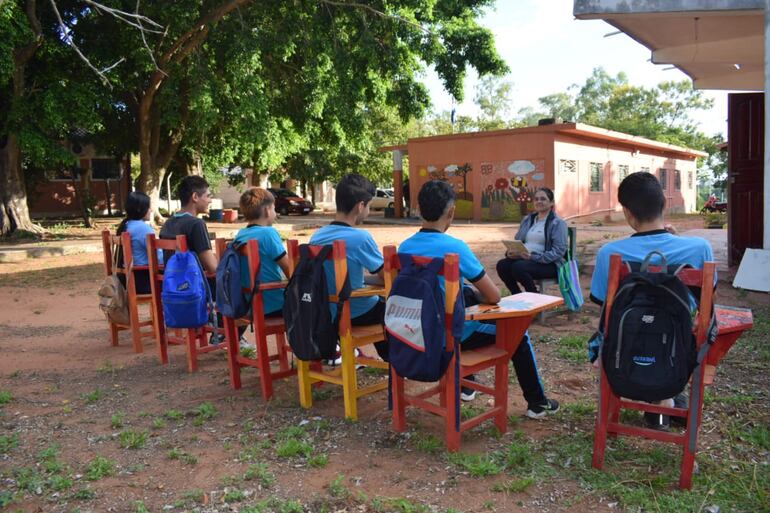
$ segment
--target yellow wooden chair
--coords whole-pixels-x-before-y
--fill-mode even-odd
[[[385,340],[383,326],[379,324],[364,326],[351,326],[350,301],[344,301],[339,323],[339,343],[342,362],[340,366],[325,370],[316,362],[298,360],[298,375],[300,402],[303,407],[310,408],[313,403],[311,388],[315,383],[330,383],[342,386],[343,390],[345,415],[347,419],[358,420],[357,400],[361,397],[389,388],[387,378],[363,387],[358,386],[356,366],[361,365],[388,370],[388,364],[380,359],[355,354],[355,349],[364,346]],[[348,272],[345,245],[344,241],[335,241],[329,259],[333,261],[336,291],[341,290]],[[351,298],[384,295],[384,287],[366,287],[352,291]],[[294,269],[299,261],[299,245],[297,240],[288,240],[288,252],[291,268]],[[323,247],[308,245],[310,254],[316,257]],[[330,294],[329,301],[336,303],[338,299],[336,294]]]

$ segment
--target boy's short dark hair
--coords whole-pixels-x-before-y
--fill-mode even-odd
[[[189,203],[194,192],[202,196],[209,187],[209,184],[202,176],[192,175],[182,179],[177,188],[177,192],[181,205],[184,206]]]
[[[629,175],[621,182],[618,188],[618,199],[621,205],[629,210],[636,219],[643,222],[653,221],[661,217],[665,206],[665,197],[660,183],[656,176],[647,172],[637,172]]]
[[[446,211],[449,206],[455,202],[455,193],[451,185],[445,181],[437,180],[432,180],[427,182],[422,186],[418,195],[418,202],[422,218],[427,221],[432,222],[437,221]]]
[[[361,175],[357,174],[348,174],[341,179],[336,188],[335,200],[337,211],[347,214],[352,211],[356,204],[362,201],[367,204],[371,201],[375,194],[376,188],[368,179]]]

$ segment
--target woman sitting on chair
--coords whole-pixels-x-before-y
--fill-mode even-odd
[[[504,258],[498,262],[496,267],[498,275],[512,294],[521,293],[520,283],[527,292],[538,292],[534,281],[541,279],[555,279],[557,275],[557,265],[563,264],[568,244],[568,232],[566,222],[554,213],[554,192],[546,187],[539,187],[534,194],[534,212],[523,219],[515,238],[524,243],[527,252],[519,252],[511,249],[507,250]]]
[[[149,196],[139,191],[134,191],[128,194],[125,205],[126,217],[122,221],[117,229],[117,236],[127,231],[131,236],[131,250],[134,266],[148,266],[147,245],[147,234],[155,234],[155,229],[148,223],[152,216],[151,201]],[[137,294],[147,294],[151,293],[149,270],[140,270],[133,273]],[[120,273],[119,278],[125,287],[125,276]],[[123,266],[121,254],[119,261],[119,265]],[[159,255],[163,254],[159,250]]]

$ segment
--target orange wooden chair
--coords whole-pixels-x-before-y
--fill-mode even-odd
[[[510,355],[506,349],[495,344],[481,348],[457,352],[450,362],[445,375],[436,385],[411,395],[405,392],[405,380],[391,367],[391,390],[393,410],[393,427],[398,433],[406,430],[406,406],[416,407],[445,418],[446,449],[453,452],[459,450],[462,432],[471,429],[491,418],[501,434],[507,431],[508,378]],[[444,256],[443,274],[445,283],[446,341],[446,351],[453,352],[456,342],[450,330],[457,294],[461,286],[458,254],[449,253]],[[460,413],[456,399],[459,393],[458,384],[486,393],[494,398],[494,406],[471,418],[459,422]],[[395,246],[387,246],[384,250],[384,264],[386,287],[388,292],[400,269],[400,261]],[[464,378],[489,368],[495,368],[494,388]],[[412,256],[413,261],[419,264],[428,264],[433,258]],[[428,400],[438,395],[438,403]]]
[[[697,444],[697,435],[701,424],[706,365],[706,358],[703,363],[697,366],[691,379],[688,408],[668,407],[621,398],[612,391],[602,365],[600,363],[600,390],[596,421],[592,466],[598,469],[603,467],[607,436],[614,437],[619,434],[639,437],[676,444],[682,447],[683,453],[680,472],[679,487],[683,489],[691,489],[693,469]],[[698,350],[706,343],[710,326],[714,289],[715,263],[707,262],[702,269],[683,269],[677,274],[686,286],[700,288],[699,312],[694,327],[696,346]],[[620,423],[620,412],[622,408],[679,417],[688,418],[686,430],[682,433],[666,432]],[[609,315],[620,280],[628,274],[628,267],[622,264],[620,255],[611,255],[604,323],[605,327],[609,321]],[[659,270],[652,266],[651,270]]]
[[[153,309],[149,308],[150,319],[140,320],[139,313],[139,305],[145,304],[150,305],[152,300],[152,294],[137,294],[134,277],[137,271],[148,270],[149,266],[134,266],[130,234],[125,232],[119,236],[113,235],[107,230],[103,230],[102,236],[105,276],[116,274],[123,275],[127,294],[130,319],[130,325],[117,324],[108,319],[110,329],[112,346],[118,346],[119,332],[125,330],[131,330],[133,348],[134,352],[139,353],[143,352],[143,338],[154,338],[154,322]],[[114,252],[122,253],[122,267],[112,266],[116,256]],[[151,326],[151,330],[141,330],[147,326]]]
[[[152,298],[153,315],[156,320],[155,327],[155,337],[158,348],[159,358],[162,364],[168,364],[168,345],[186,345],[188,372],[194,372],[198,371],[198,355],[219,350],[227,350],[227,344],[209,344],[209,334],[217,329],[207,326],[200,328],[168,330],[165,325],[161,295],[162,289],[164,263],[160,262],[157,255],[157,250],[188,252],[187,240],[184,235],[177,236],[175,240],[158,239],[154,234],[148,234],[147,242]]]
[[[282,317],[274,318],[265,318],[263,292],[267,290],[282,289],[286,287],[286,282],[276,282],[272,283],[260,283],[253,295],[251,313],[251,318],[235,319],[223,315],[225,334],[228,346],[228,357],[231,385],[234,389],[241,389],[241,368],[246,367],[253,367],[259,370],[262,395],[265,400],[269,400],[273,394],[273,380],[285,378],[296,374],[296,369],[290,364],[288,356],[289,347],[286,342],[284,321]],[[261,265],[258,241],[251,240],[239,249],[238,253],[248,261],[249,287],[244,289],[245,293],[251,291],[258,280]],[[253,324],[257,356],[253,358],[241,355],[239,343],[238,325]],[[225,252],[227,241],[223,239],[217,239],[217,254],[221,256]],[[271,354],[268,344],[268,337],[272,334],[275,338],[276,352]],[[278,362],[278,369],[273,369],[271,362]]]
[[[340,366],[325,371],[320,363],[298,360],[298,374],[300,402],[303,407],[310,408],[313,402],[311,388],[316,383],[330,383],[342,386],[343,390],[345,417],[351,420],[357,420],[358,416],[357,401],[360,397],[388,389],[387,378],[364,387],[358,387],[356,366],[361,365],[388,370],[388,364],[382,360],[355,353],[355,349],[384,340],[384,330],[381,324],[365,326],[351,326],[350,301],[344,301],[339,323],[339,343],[342,362]],[[341,290],[348,272],[345,245],[344,241],[335,241],[328,258],[333,261],[336,290]],[[373,296],[385,294],[382,287],[366,287],[352,291],[351,298]],[[294,269],[299,261],[299,243],[295,240],[289,240],[287,245],[291,268]],[[317,255],[324,246],[308,246],[312,255]],[[331,293],[329,297],[330,302],[337,303],[337,296]]]

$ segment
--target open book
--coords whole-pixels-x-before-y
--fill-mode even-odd
[[[528,254],[529,252],[525,245],[521,241],[517,240],[502,240],[503,244],[505,245],[507,250],[511,250],[516,252],[519,254]]]

